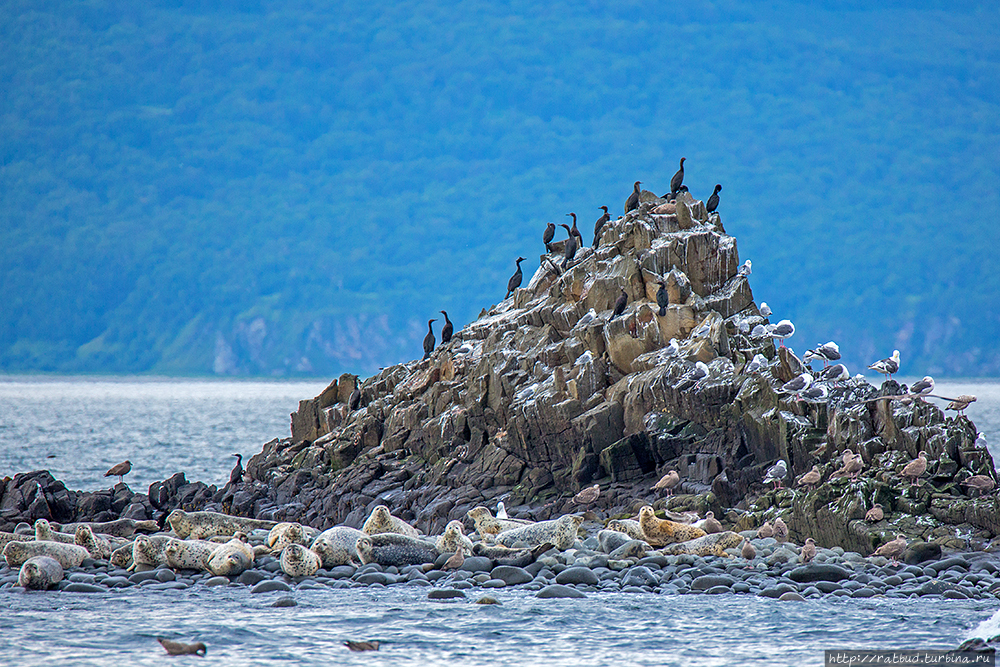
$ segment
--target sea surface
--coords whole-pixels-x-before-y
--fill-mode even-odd
[[[741,595],[682,595],[590,593],[587,599],[537,599],[530,590],[489,590],[501,606],[474,605],[475,589],[465,602],[428,601],[424,587],[294,590],[295,608],[274,608],[269,605],[287,593],[251,594],[246,586],[210,588],[198,585],[183,591],[151,591],[139,587],[92,594],[48,592],[0,593],[0,665],[161,665],[166,657],[155,636],[208,644],[207,665],[534,665],[583,667],[593,665],[822,665],[824,649],[949,649],[974,634],[989,637],[1000,633],[1000,603],[993,601],[911,599],[848,599],[787,602]],[[300,400],[318,395],[327,382],[270,382],[120,378],[65,378],[0,376],[0,476],[45,468],[72,489],[105,489],[113,483],[102,476],[109,467],[128,458],[135,466],[126,481],[137,491],[180,470],[190,479],[223,485],[238,453],[253,455],[265,441],[289,433],[289,416]],[[985,436],[996,460],[1000,443],[1000,382],[978,381],[939,381],[935,393],[946,397],[968,392],[980,398],[967,412]],[[341,645],[346,640],[382,640],[378,653],[352,653]],[[194,657],[179,657],[178,662],[197,662]]]

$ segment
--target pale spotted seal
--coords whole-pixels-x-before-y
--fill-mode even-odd
[[[132,569],[138,569],[141,565],[147,569],[160,565],[166,564],[165,548],[170,537],[165,535],[139,535],[133,543],[132,560]]]
[[[678,542],[683,542],[702,537],[706,535],[705,531],[690,525],[657,518],[652,507],[647,505],[641,508],[639,523],[643,533],[643,540],[653,546],[661,546]]]
[[[701,556],[707,556],[711,555],[723,557],[727,557],[726,549],[732,549],[740,546],[744,538],[735,532],[729,531],[704,535],[695,539],[688,540],[663,547],[660,551],[666,555],[690,554]]]
[[[136,520],[129,518],[122,518],[113,521],[105,522],[89,522],[61,524],[52,522],[52,527],[56,530],[73,534],[79,525],[88,525],[94,533],[125,538],[131,537],[137,532],[156,533],[161,529],[155,520]]]
[[[64,569],[79,567],[83,560],[90,557],[89,552],[81,546],[48,541],[33,541],[29,542],[9,542],[3,550],[3,557],[11,568],[19,567],[30,558],[36,556],[47,556],[57,560]]]
[[[245,540],[245,534],[237,533],[229,542],[216,548],[208,560],[206,566],[211,573],[217,576],[235,576],[250,568],[254,562],[254,551]]]
[[[467,515],[474,522],[476,532],[482,537],[489,535],[495,535],[501,532],[533,524],[533,522],[516,519],[501,519],[495,518],[488,508],[481,506],[468,510]]]
[[[443,534],[438,537],[436,544],[437,548],[440,553],[454,553],[462,549],[467,553],[471,554],[473,546],[471,540],[464,535],[462,522],[455,520],[448,523]]]
[[[324,569],[340,565],[353,564],[360,562],[356,548],[357,539],[365,535],[360,530],[346,526],[336,526],[325,531],[318,536],[311,545],[311,549],[321,557]]]
[[[109,560],[112,565],[124,569],[131,568],[133,561],[133,557],[134,541],[126,544],[113,551]]]
[[[307,576],[314,576],[322,564],[321,557],[306,547],[296,543],[290,543],[282,550],[280,560],[280,568],[286,575],[294,577]]]
[[[106,560],[110,558],[112,551],[110,543],[104,538],[94,534],[90,527],[86,525],[81,525],[76,528],[75,537],[76,544],[85,548],[90,554],[92,558],[99,560]]]
[[[211,542],[192,540],[180,540],[170,537],[164,549],[164,556],[167,566],[173,569],[206,570],[208,561],[212,554],[220,546]]]
[[[380,533],[382,534],[366,535],[359,538],[356,543],[356,549],[362,564],[375,563],[384,566],[393,566],[416,565],[434,562],[439,554],[435,546],[420,539],[394,533]]]
[[[291,543],[307,546],[311,541],[306,532],[305,527],[298,523],[283,522],[278,524],[270,530],[266,541],[266,545],[272,554],[276,555],[281,554],[285,547]]]
[[[623,520],[612,520],[608,522],[607,527],[608,530],[616,531],[627,535],[633,539],[644,540],[645,538],[639,522],[631,519]]]
[[[642,540],[629,540],[609,553],[610,560],[620,560],[628,558],[634,558],[639,559],[645,557],[651,546]]]
[[[52,527],[49,521],[43,518],[39,518],[34,522],[35,535],[35,539],[41,541],[53,541],[71,544],[76,544],[75,534],[69,534],[55,531]]]
[[[383,505],[378,505],[373,510],[361,529],[363,533],[370,535],[392,533],[399,534],[415,538],[420,535],[418,530],[404,521],[391,515],[387,506]]]
[[[18,585],[29,590],[47,590],[62,580],[64,576],[64,569],[58,561],[48,556],[34,556],[25,561],[20,570],[18,578]]]
[[[277,522],[237,517],[208,511],[191,512],[175,509],[168,515],[167,520],[176,535],[182,539],[203,539],[218,535],[232,535],[237,532],[249,532],[255,529],[273,529]]]
[[[32,540],[31,536],[5,532],[0,532],[0,551],[10,542],[23,542]]]
[[[583,521],[583,516],[565,515],[558,519],[540,522],[530,525],[501,532],[494,537],[495,543],[504,546],[512,547],[520,543],[530,546],[534,546],[547,542],[562,551],[571,547],[577,538],[578,530]]]

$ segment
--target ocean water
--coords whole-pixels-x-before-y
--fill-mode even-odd
[[[594,665],[822,665],[824,649],[949,649],[973,635],[988,637],[1000,633],[1000,605],[996,601],[911,599],[847,599],[786,602],[743,595],[683,595],[589,593],[587,599],[540,600],[527,590],[488,590],[501,606],[471,605],[481,593],[471,589],[467,601],[430,602],[425,588],[408,585],[253,594],[244,586],[209,588],[199,584],[185,590],[153,591],[138,587],[101,593],[0,592],[0,665],[161,665],[165,656],[155,636],[208,644],[207,664],[230,665],[535,665],[580,667]],[[109,378],[58,378],[0,377],[0,476],[46,467],[73,489],[105,488],[113,481],[101,477],[106,469],[125,458],[133,461],[133,471],[126,479],[137,491],[180,470],[190,479],[222,484],[227,480],[234,453],[255,454],[266,440],[288,434],[289,416],[300,399],[315,396],[327,382],[250,382]],[[980,399],[968,411],[997,457],[1000,440],[1000,382],[938,382],[938,395],[976,394]],[[354,654],[341,645],[344,640],[382,640],[379,652]],[[289,608],[270,607],[277,598],[292,595],[299,605]]]

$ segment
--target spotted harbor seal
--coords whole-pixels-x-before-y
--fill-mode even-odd
[[[539,522],[531,525],[501,532],[494,537],[495,543],[504,546],[512,547],[520,543],[533,546],[548,542],[561,551],[565,550],[571,547],[577,538],[578,530],[583,521],[583,516],[565,515],[558,519]]]
[[[633,539],[646,540],[639,522],[631,519],[624,520],[612,520],[608,522],[607,527],[608,530],[616,531],[627,535]]]
[[[642,540],[629,540],[609,553],[609,558],[613,560],[620,560],[628,558],[633,558],[640,559],[645,557],[651,546]]]
[[[630,534],[613,530],[605,529],[598,532],[597,537],[600,550],[605,553],[609,554],[627,543],[636,540]]]
[[[277,526],[276,522],[238,517],[207,511],[191,512],[175,509],[168,515],[167,520],[176,535],[182,539],[203,539],[218,535],[232,535],[237,532],[249,532],[255,529],[265,529],[269,530]]]
[[[711,555],[723,557],[729,556],[725,550],[739,547],[743,541],[743,537],[733,531],[724,531],[719,533],[708,534],[697,538],[665,546],[660,551],[665,555],[691,554],[701,556],[707,556]]]
[[[64,576],[64,570],[59,561],[48,556],[34,556],[25,561],[21,567],[18,578],[18,585],[29,590],[47,590],[62,580]]]
[[[320,556],[306,547],[296,543],[290,543],[282,550],[280,560],[280,568],[286,575],[294,577],[315,575],[323,563]]]
[[[293,543],[305,546],[308,546],[311,540],[302,524],[296,523],[283,522],[278,524],[270,531],[266,540],[266,545],[270,550],[271,553],[277,555],[282,553],[286,546]]]
[[[493,516],[488,508],[482,506],[478,506],[467,511],[467,516],[472,519],[475,525],[475,529],[482,538],[488,535],[495,535],[506,530],[511,530],[529,525],[533,525],[533,522],[517,519],[499,519]]]
[[[79,567],[83,560],[90,557],[89,552],[81,546],[48,541],[33,541],[29,542],[9,542],[3,550],[3,557],[11,568],[20,567],[30,558],[36,556],[47,556],[56,560],[65,569]]]
[[[115,566],[124,569],[131,568],[133,561],[134,540],[114,550],[109,558],[109,562]]]
[[[336,526],[321,533],[313,542],[310,548],[322,558],[322,567],[328,568],[340,565],[360,563],[360,561],[356,548],[357,540],[365,534],[361,531],[347,526]]]
[[[545,543],[531,549],[525,548],[516,549],[497,545],[487,545],[480,542],[475,544],[473,550],[473,555],[488,557],[498,565],[507,565],[519,567],[525,567],[535,561],[540,555],[553,548],[552,543]]]
[[[394,566],[417,565],[427,563],[433,563],[439,555],[435,546],[417,538],[393,533],[382,533],[371,535],[365,535],[359,538],[356,543],[356,549],[362,564],[375,563],[384,566]]]
[[[53,541],[71,544],[76,544],[75,534],[69,534],[56,531],[53,529],[49,521],[43,518],[39,518],[34,522],[35,535],[35,539],[41,541]]]
[[[31,536],[22,535],[14,533],[0,532],[0,549],[3,549],[9,542],[19,542],[30,541],[32,540]]]
[[[147,569],[160,565],[166,564],[165,549],[170,537],[165,535],[139,535],[133,543],[132,562],[132,569],[136,569],[143,566]]]
[[[211,542],[192,540],[180,540],[170,537],[164,549],[164,556],[167,566],[173,569],[207,570],[207,563],[212,554],[220,546]]]
[[[473,545],[470,539],[464,535],[462,522],[455,520],[448,523],[443,534],[437,538],[436,547],[440,553],[454,553],[462,549],[467,553],[472,554]]]
[[[370,535],[390,533],[394,533],[416,538],[420,535],[418,530],[404,521],[390,514],[388,507],[384,505],[378,505],[373,510],[361,529],[363,533]]]
[[[641,508],[639,522],[643,535],[643,540],[653,546],[662,546],[678,542],[684,542],[705,536],[705,531],[688,524],[683,524],[667,520],[662,520],[656,517],[653,508],[647,505]]]
[[[110,543],[104,538],[94,534],[90,527],[86,525],[81,525],[76,528],[75,535],[75,543],[85,548],[90,554],[92,558],[99,560],[106,560],[110,558],[112,551]]]
[[[216,548],[209,558],[206,564],[207,569],[215,576],[235,576],[250,568],[254,562],[254,551],[246,541],[246,535],[241,533],[237,532],[229,542]]]
[[[52,522],[53,529],[67,533],[74,534],[79,525],[88,525],[94,533],[125,538],[131,537],[137,532],[156,533],[161,529],[155,520],[136,520],[129,518],[123,518],[108,522],[86,522],[61,524]]]

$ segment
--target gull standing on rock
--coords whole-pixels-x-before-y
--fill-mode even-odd
[[[877,503],[865,514],[865,520],[870,523],[876,523],[884,519],[884,515],[883,506]]]
[[[737,275],[742,276],[746,276],[752,274],[752,263],[748,258],[738,270]]]
[[[131,464],[129,460],[124,461],[124,462],[117,464],[108,470],[104,475],[105,477],[114,476],[119,476],[120,480],[120,483],[123,483],[123,477],[131,471]]]
[[[813,465],[812,469],[808,472],[804,474],[797,480],[796,484],[799,486],[807,486],[813,488],[822,481],[822,474],[817,465]]]
[[[826,398],[828,394],[828,389],[824,386],[814,384],[802,390],[798,394],[799,398],[806,401],[820,401]]]
[[[770,522],[766,522],[757,530],[757,538],[760,539],[773,537],[774,531],[772,524]]]
[[[831,478],[851,476],[855,480],[863,468],[863,460],[851,450],[846,450],[843,454],[842,467],[831,475]]]
[[[926,471],[928,464],[925,451],[920,451],[917,459],[913,460],[906,464],[901,473],[901,477],[910,478],[911,486],[915,483],[918,487],[920,483],[919,477]]]
[[[722,524],[715,518],[713,511],[708,511],[704,519],[694,524],[696,527],[700,528],[709,534],[719,533],[724,531]]]
[[[798,393],[811,386],[813,382],[813,377],[808,373],[802,373],[783,385],[781,391],[785,393]]]
[[[976,475],[961,482],[962,485],[970,487],[971,489],[978,490],[980,495],[984,495],[992,491],[995,486],[995,481],[990,477],[986,475]]]
[[[813,359],[821,360],[825,366],[834,361],[841,359],[841,355],[838,344],[832,341],[823,344],[818,346],[812,350],[808,350],[802,359],[807,363]]]
[[[672,495],[674,487],[678,485],[680,481],[679,475],[676,470],[670,470],[670,471],[661,477],[661,479],[650,489],[655,491],[666,490],[667,495]]]
[[[910,388],[910,393],[917,397],[922,397],[930,394],[934,389],[935,384],[934,379],[930,376],[925,376],[913,384]]]
[[[776,338],[780,340],[780,347],[784,347],[784,340],[794,335],[795,329],[793,324],[790,320],[786,319],[781,321],[777,324],[772,326],[766,334],[772,338]]]
[[[507,519],[509,518],[503,501],[499,501],[497,505],[496,518],[499,519]]]
[[[741,556],[746,560],[753,560],[756,556],[756,551],[755,549],[748,539],[744,538],[743,545],[741,551]]]
[[[599,244],[602,231],[605,224],[610,221],[610,216],[607,206],[600,206],[599,208],[603,209],[604,213],[595,223],[594,233],[593,248],[597,248]]]
[[[423,343],[423,348],[425,352],[423,359],[428,359],[433,351],[435,347],[436,342],[432,327],[432,323],[436,321],[435,319],[428,320],[428,333],[425,337]]]
[[[820,380],[835,383],[848,380],[850,377],[850,373],[844,364],[836,364],[827,367],[820,372],[819,376]]]
[[[766,318],[770,316],[772,312],[770,308],[766,302],[762,302],[760,305],[759,310],[761,316]]]
[[[957,411],[958,416],[963,416],[963,412],[971,403],[976,402],[977,397],[973,395],[961,395],[947,404],[945,410],[953,410]]]
[[[710,369],[703,361],[699,361],[695,363],[695,370],[692,372],[691,379],[695,380],[695,387],[710,376]]]
[[[643,182],[636,181],[634,184],[634,189],[630,196],[627,199],[625,203],[625,212],[626,214],[637,208],[640,200],[640,186]]]
[[[593,486],[585,488],[576,494],[572,499],[574,503],[578,504],[587,505],[591,504],[597,500],[600,494],[600,484],[594,484]]]
[[[516,271],[511,277],[508,282],[508,292],[505,297],[505,301],[517,288],[519,288],[522,282],[523,274],[520,265],[520,263],[526,259],[519,256],[516,261]],[[565,227],[567,225],[561,225]]]
[[[890,558],[894,563],[898,562],[898,558],[906,548],[906,537],[902,534],[897,534],[895,539],[883,545],[873,553],[870,557],[879,556]]]
[[[747,365],[744,371],[746,374],[759,373],[763,371],[768,365],[768,359],[758,352],[751,361]]]
[[[788,528],[782,518],[778,517],[773,524],[774,536],[775,539],[780,542],[784,542],[787,540],[789,532]]]
[[[803,563],[809,563],[815,558],[817,551],[814,539],[810,537],[803,546],[800,551],[800,561]]]
[[[888,379],[899,370],[900,362],[900,355],[899,350],[894,350],[893,355],[888,358],[880,360],[868,366],[869,369],[876,370],[877,372],[882,374]]]
[[[775,482],[775,489],[782,488],[782,482],[787,474],[787,464],[783,459],[779,459],[776,463],[769,468],[763,480],[764,485],[770,482]]]

